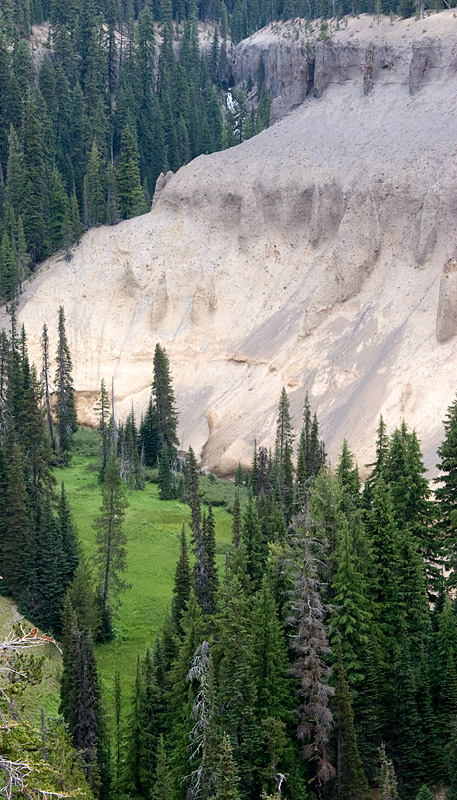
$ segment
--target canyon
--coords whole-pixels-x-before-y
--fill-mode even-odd
[[[101,379],[113,384],[118,417],[123,420],[133,405],[138,419],[145,410],[150,392],[154,346],[159,340],[169,355],[180,419],[179,432],[183,449],[192,444],[203,466],[224,475],[233,474],[238,462],[248,466],[254,444],[273,446],[278,394],[285,385],[297,429],[307,391],[333,464],[346,437],[362,468],[373,460],[375,433],[381,413],[390,431],[404,420],[419,433],[428,469],[433,473],[444,415],[457,390],[457,244],[457,17],[447,10],[422,19],[394,20],[365,15],[333,26],[328,39],[303,21],[269,26],[233,48],[229,63],[234,84],[242,86],[255,77],[261,58],[272,99],[272,127],[234,148],[198,158],[175,173],[160,176],[150,213],[119,224],[88,230],[68,262],[58,253],[41,266],[26,285],[18,309],[19,322],[25,325],[32,359],[40,365],[40,334],[46,321],[54,351],[58,307],[64,305],[80,422],[95,424],[94,409]]]

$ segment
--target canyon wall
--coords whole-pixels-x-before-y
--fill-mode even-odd
[[[226,474],[250,460],[253,443],[272,445],[278,397],[284,384],[288,391],[295,423],[299,427],[306,390],[319,419],[333,464],[346,437],[362,465],[372,461],[375,432],[381,412],[390,428],[405,418],[422,440],[428,466],[433,470],[443,414],[457,391],[457,301],[456,233],[457,197],[457,20],[450,11],[420,19],[377,25],[374,17],[361,17],[323,41],[281,36],[293,27],[262,31],[236,47],[232,68],[239,84],[252,75],[261,53],[278,123],[236,148],[196,159],[177,173],[160,178],[151,213],[115,226],[89,230],[67,263],[59,254],[43,265],[28,284],[20,301],[19,320],[26,326],[32,357],[40,363],[39,336],[46,320],[54,349],[58,306],[64,304],[81,421],[95,422],[94,406],[101,379],[114,384],[118,416],[124,417],[133,405],[139,418],[149,399],[154,345],[159,340],[169,354],[180,415],[180,435],[184,448],[192,444],[205,466]]]

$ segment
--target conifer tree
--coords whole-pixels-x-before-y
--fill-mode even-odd
[[[174,393],[171,380],[168,357],[164,349],[157,342],[154,354],[154,374],[152,388],[152,394],[154,401],[155,423],[159,449],[164,445],[168,448],[170,457],[173,461],[176,456],[176,448],[178,444],[177,427],[178,416],[176,411]]]
[[[235,491],[235,496],[233,510],[232,535],[232,540],[235,547],[239,546],[242,528],[241,510],[240,503],[239,489],[237,488]]]
[[[216,622],[217,644],[214,648],[215,667],[219,677],[217,699],[218,706],[225,709],[224,720],[224,727],[234,744],[235,750],[234,754],[239,766],[240,780],[247,791],[252,787],[254,779],[253,770],[258,760],[261,737],[259,724],[256,713],[257,699],[253,644],[253,633],[248,599],[237,576],[231,574],[220,592],[220,610]]]
[[[57,422],[57,428],[59,452],[64,462],[68,463],[69,452],[72,436],[77,430],[77,422],[72,374],[72,362],[66,334],[64,309],[61,305],[59,309],[58,326],[58,346],[56,356],[57,366],[55,376],[55,385],[56,403],[55,410]]]
[[[245,549],[246,557],[246,569],[252,584],[252,590],[255,591],[260,588],[265,568],[268,552],[267,545],[262,536],[262,531],[252,493],[250,492],[248,498],[248,502],[245,510],[243,514],[242,531],[242,537]]]
[[[136,675],[131,705],[131,709],[128,722],[128,733],[125,764],[124,765],[124,790],[129,794],[144,796],[145,793],[143,767],[142,760],[144,745],[144,730],[142,722],[142,710],[143,688],[142,675],[139,655],[137,658]]]
[[[159,462],[158,479],[160,498],[163,500],[170,500],[173,496],[173,475],[171,467],[169,451],[166,445],[162,445],[159,456]]]
[[[123,521],[127,502],[119,471],[119,466],[116,454],[112,450],[106,465],[104,481],[102,488],[102,497],[101,516],[93,523],[96,533],[97,551],[96,562],[99,568],[99,588],[102,612],[102,624],[105,625],[110,616],[118,594],[130,586],[121,577],[126,568],[126,554],[125,550],[126,538],[123,528]]]
[[[70,209],[69,200],[64,188],[62,178],[56,167],[52,172],[51,181],[50,208],[50,217],[49,236],[50,244],[53,250],[61,248],[64,243],[65,223],[68,224],[70,217]],[[72,245],[70,240],[67,245]]]
[[[100,152],[98,148],[96,140],[94,138],[86,173],[84,177],[84,220],[87,227],[105,223],[106,219],[106,207],[103,168]]]
[[[109,454],[110,446],[109,417],[110,406],[109,399],[104,380],[102,379],[100,387],[100,394],[95,409],[99,418],[98,427],[101,436],[102,444],[100,478],[103,482],[104,473]]]
[[[86,559],[81,558],[76,569],[73,579],[68,588],[66,597],[70,604],[75,620],[76,627],[80,630],[89,630],[94,641],[98,640],[100,625],[100,608],[92,584],[92,574]]]
[[[261,588],[254,597],[252,612],[253,648],[253,672],[257,690],[257,709],[261,719],[272,718],[285,718],[292,701],[287,653],[283,636],[283,629],[279,619],[276,604],[265,576]]]
[[[183,524],[180,537],[180,553],[175,573],[172,609],[172,617],[178,631],[182,635],[181,619],[187,605],[190,596],[191,584],[190,568],[189,563],[186,538],[184,525]]]
[[[367,645],[370,629],[373,625],[369,609],[369,604],[362,568],[355,550],[351,523],[344,521],[341,531],[336,557],[337,561],[337,569],[333,583],[335,594],[333,601],[334,610],[331,616],[329,625],[332,636],[331,641],[339,643],[339,649],[346,676],[351,688],[360,684],[364,678],[363,671],[363,659],[364,649]]]
[[[234,481],[236,487],[238,488],[242,486],[244,481],[244,474],[241,465],[240,461],[235,472]]]
[[[154,783],[151,796],[153,800],[172,800],[170,775],[163,734],[160,733],[157,756],[157,762]]]
[[[17,260],[8,235],[5,230],[2,237],[0,248],[0,286],[2,297],[7,303],[16,299],[19,292],[19,277]]]
[[[348,447],[347,441],[345,439],[337,469],[337,473],[343,492],[343,510],[347,513],[356,508],[360,505],[360,483],[357,466],[354,466],[354,461],[353,456]]]
[[[209,504],[208,509],[202,529],[206,554],[208,571],[208,579],[213,607],[215,604],[215,597],[218,587],[218,576],[216,562],[216,549],[215,526],[215,520],[211,504]]]
[[[139,214],[145,210],[145,203],[140,178],[138,150],[130,128],[127,124],[122,134],[121,145],[117,174],[118,186],[118,197],[120,213],[122,219],[128,219]]]
[[[40,494],[34,510],[33,529],[31,533],[30,552],[31,559],[28,568],[26,601],[28,612],[40,627],[56,634],[60,634],[61,612],[61,602],[68,585],[65,581],[65,558],[62,545],[62,538],[58,523],[53,512],[51,496],[49,490]]]
[[[153,403],[152,393],[149,401],[147,410],[140,427],[140,440],[144,449],[144,455],[146,466],[156,466],[159,449],[159,445],[157,427],[157,418]]]
[[[342,651],[339,647],[336,676],[336,687],[333,702],[335,721],[335,729],[337,741],[337,796],[339,800],[367,800],[369,796],[368,783],[363,768],[358,747],[350,692],[343,663]]]
[[[326,612],[320,593],[320,583],[318,575],[318,563],[323,555],[322,545],[312,538],[306,529],[298,540],[298,561],[294,574],[294,586],[290,622],[296,630],[291,644],[297,656],[293,666],[293,672],[299,683],[298,694],[301,700],[297,710],[299,719],[297,735],[302,745],[304,758],[309,761],[311,772],[311,786],[319,799],[322,795],[322,786],[335,776],[335,770],[329,759],[327,746],[333,727],[333,716],[329,707],[330,699],[334,692],[329,684],[330,670],[326,661],[331,654],[324,623]]]
[[[230,738],[227,734],[224,734],[222,740],[220,751],[220,756],[218,772],[217,793],[216,791],[215,800],[240,800],[240,795],[238,790],[239,780],[237,772],[235,760],[234,760]]]
[[[440,460],[437,466],[441,473],[439,477],[435,479],[438,484],[435,492],[435,496],[438,503],[439,520],[438,524],[441,534],[445,539],[449,566],[453,568],[457,557],[457,551],[455,546],[457,522],[457,397],[448,408],[444,422],[445,437],[437,452]]]
[[[191,528],[194,551],[196,559],[194,567],[194,587],[196,597],[203,611],[209,613],[213,610],[213,601],[210,584],[207,555],[206,550],[202,527],[200,500],[198,493],[198,484],[197,463],[192,448],[189,448],[187,464],[188,468],[188,485],[189,503],[191,510]]]
[[[62,483],[57,512],[64,560],[62,580],[66,586],[70,584],[75,574],[79,561],[79,545],[77,535],[73,521],[71,509],[65,491],[64,481]]]
[[[74,746],[82,755],[85,775],[94,794],[101,799],[106,796],[109,785],[109,777],[105,736],[105,729],[99,681],[93,652],[91,635],[87,632],[81,632],[74,628],[73,635],[75,642],[74,657],[75,705],[72,729]]]
[[[43,390],[47,427],[53,451],[55,447],[54,431],[51,411],[49,371],[50,367],[49,344],[48,331],[46,323],[44,323],[41,340],[42,358],[42,362],[41,381]]]
[[[35,91],[30,91],[27,100],[23,128],[22,132],[24,145],[24,198],[22,206],[22,214],[25,236],[29,249],[30,254],[34,263],[44,256],[46,252],[44,237],[46,228],[44,218],[44,211],[43,200],[46,195],[45,190],[45,166],[43,157],[44,145],[42,124],[40,118]]]
[[[391,760],[387,756],[385,746],[383,743],[379,749],[379,756],[380,764],[379,777],[378,796],[380,800],[397,800],[398,796],[398,785],[393,764]]]
[[[23,462],[20,446],[16,438],[13,434],[8,441],[9,469],[7,496],[7,526],[5,539],[3,545],[3,565],[7,573],[3,575],[5,586],[15,598],[19,599],[24,593],[28,581],[27,570],[27,554],[30,554],[30,525],[28,509],[28,501],[25,484]]]
[[[403,627],[398,656],[395,665],[395,691],[393,708],[392,743],[393,758],[400,788],[405,795],[414,795],[420,786],[422,769],[420,744],[421,740],[420,722],[417,707],[415,688],[415,680],[411,662],[408,639],[405,628]]]

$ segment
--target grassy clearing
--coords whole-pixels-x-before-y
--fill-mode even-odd
[[[190,512],[188,506],[178,501],[160,501],[156,484],[148,483],[143,491],[128,495],[129,505],[126,512],[125,529],[127,536],[127,571],[125,578],[133,587],[124,592],[118,618],[115,623],[116,637],[112,643],[97,646],[97,658],[108,705],[113,698],[113,674],[119,670],[124,691],[128,692],[134,681],[136,658],[138,654],[143,655],[148,641],[152,647],[172,598],[174,572],[179,552],[179,535],[183,522],[189,535]],[[95,533],[92,527],[93,520],[98,516],[101,498],[97,469],[98,435],[89,429],[81,429],[76,436],[71,467],[54,471],[57,479],[64,482],[84,551],[90,561],[95,552]],[[217,556],[219,567],[223,568],[226,550],[230,547],[232,516],[226,511],[233,506],[234,492],[233,484],[204,477],[202,481],[202,490],[226,505],[218,505],[214,510],[216,524]]]

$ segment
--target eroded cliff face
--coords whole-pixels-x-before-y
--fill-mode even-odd
[[[81,420],[95,421],[93,408],[101,378],[114,383],[118,415],[125,416],[133,403],[138,415],[145,409],[150,391],[153,349],[158,339],[169,353],[180,414],[180,437],[185,448],[192,444],[206,466],[225,474],[234,470],[239,460],[248,464],[255,436],[258,444],[272,444],[278,397],[283,384],[288,388],[295,422],[298,427],[306,390],[317,413],[333,462],[346,437],[362,465],[373,460],[374,438],[380,412],[390,427],[404,418],[419,431],[429,467],[434,465],[436,446],[442,436],[441,419],[457,388],[455,269],[457,202],[457,73],[445,40],[450,31],[457,43],[457,20],[445,12],[417,24],[423,27],[442,19],[440,78],[410,91],[410,64],[394,51],[389,58],[405,65],[401,80],[381,80],[382,66],[372,68],[373,89],[367,93],[359,68],[347,66],[351,78],[341,82],[328,80],[318,99],[311,94],[300,107],[262,134],[231,150],[203,157],[160,181],[151,213],[119,225],[88,231],[69,263],[58,257],[45,264],[25,289],[18,316],[27,329],[32,356],[39,363],[39,338],[44,320],[53,333],[59,305],[64,304]],[[351,64],[369,45],[349,33],[347,54],[339,44],[339,64]],[[410,54],[424,45],[425,34],[410,21],[409,41],[399,38]],[[380,64],[380,48],[372,53],[373,64]]]
[[[250,75],[255,84],[261,59],[263,61],[266,85],[273,98],[271,117],[272,123],[299,106],[309,97],[320,98],[329,86],[352,83],[367,95],[375,88],[396,84],[407,85],[411,95],[415,95],[424,85],[449,80],[457,71],[457,48],[455,19],[449,11],[421,19],[409,19],[392,22],[387,18],[378,19],[368,15],[343,20],[337,29],[335,23],[330,22],[330,38],[322,41],[319,21],[309,24],[302,20],[286,23],[272,23],[235,47],[231,55],[231,66],[233,81],[236,85],[246,86]]]

